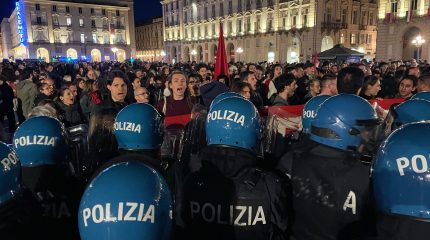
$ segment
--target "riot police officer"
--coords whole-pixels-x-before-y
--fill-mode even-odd
[[[292,162],[283,164],[292,167],[283,171],[291,177],[293,192],[293,205],[295,217],[292,227],[292,233],[296,240],[309,239],[317,240],[322,239],[352,239],[363,234],[372,234],[373,228],[372,219],[366,219],[374,215],[371,211],[371,202],[369,196],[369,179],[370,167],[362,164],[359,159],[360,154],[371,140],[373,131],[379,123],[376,113],[370,104],[362,98],[354,95],[342,94],[332,97],[323,102],[318,109],[310,128],[310,141],[315,143],[309,150],[282,160]]]
[[[156,109],[148,104],[136,103],[127,106],[119,112],[115,120],[114,127],[114,134],[118,143],[120,155],[131,155],[136,154],[141,156],[140,159],[144,159],[145,163],[161,172],[163,172],[161,161],[157,159],[158,151],[163,139],[163,119]]]
[[[376,206],[379,213],[377,225],[378,239],[382,240],[405,239],[413,240],[426,239],[430,234],[430,210],[429,206],[430,192],[428,177],[430,172],[429,166],[430,162],[430,143],[427,138],[430,134],[430,122],[426,122],[406,124],[395,131],[389,136],[381,146],[378,152],[373,168],[372,177],[374,197],[376,201]]]
[[[35,200],[37,205],[43,209],[41,220],[36,222],[46,238],[76,239],[78,235],[78,231],[76,221],[76,215],[80,197],[83,191],[83,184],[74,177],[72,165],[68,160],[70,154],[68,151],[68,141],[64,127],[57,119],[45,116],[39,116],[27,120],[18,127],[13,139],[13,146],[21,163],[23,184],[28,188]]]
[[[289,195],[287,183],[282,177],[258,168],[257,156],[261,149],[261,134],[260,117],[255,107],[250,101],[237,97],[232,97],[221,100],[211,107],[206,122],[206,133],[208,146],[200,152],[199,157],[202,165],[199,170],[190,174],[186,179],[183,187],[181,203],[181,217],[184,223],[183,239],[287,239],[287,226],[290,215],[288,206],[289,200]]]
[[[80,235],[82,240],[105,239],[118,240],[122,239],[137,240],[143,239],[154,240],[170,240],[172,223],[172,200],[169,188],[161,175],[156,171],[135,157],[129,157],[121,156],[116,159],[112,159],[114,163],[100,170],[91,181],[84,193],[80,203],[78,217]]]
[[[322,103],[326,100],[332,96],[326,95],[320,95],[312,98],[307,102],[304,106],[302,117],[302,132],[307,135],[311,134],[310,133],[311,126],[311,122],[316,116],[316,114],[317,110]]]
[[[278,169],[284,172],[291,168],[292,161],[289,161],[293,156],[307,151],[311,149],[315,144],[312,140],[311,142],[309,138],[311,126],[311,122],[315,118],[317,110],[322,103],[326,100],[332,96],[326,95],[320,95],[312,98],[304,105],[302,116],[302,131],[300,134],[299,141],[291,144],[290,150],[282,156],[278,164]],[[289,165],[283,165],[287,163]]]
[[[416,99],[421,99],[425,100],[430,101],[430,92],[420,92],[416,94],[411,97],[411,100]]]
[[[395,107],[391,114],[394,114],[393,119],[392,130],[394,130],[405,124],[422,121],[430,120],[430,101],[419,98],[413,98],[415,99],[408,100],[402,103]]]
[[[31,234],[34,234],[35,229],[31,228],[34,220],[33,218],[38,209],[33,205],[29,204],[28,200],[28,196],[22,184],[21,173],[21,167],[20,162],[14,151],[4,143],[0,142],[0,223],[0,233],[1,239],[25,239],[31,237]]]

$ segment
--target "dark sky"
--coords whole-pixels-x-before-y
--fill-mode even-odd
[[[134,5],[135,19],[136,25],[147,20],[155,17],[162,16],[162,12],[161,7],[160,0],[134,0]],[[2,6],[0,8],[0,22],[5,17],[9,17],[12,12],[13,11],[16,0],[0,0]]]

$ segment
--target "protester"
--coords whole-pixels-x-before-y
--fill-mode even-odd
[[[107,87],[110,93],[110,96],[102,101],[102,102],[94,107],[90,115],[92,115],[103,109],[113,109],[118,112],[128,104],[124,101],[127,95],[127,82],[128,80],[125,74],[122,71],[116,70],[109,73],[107,80]]]
[[[412,75],[406,75],[400,80],[398,88],[398,92],[396,96],[396,97],[400,98],[409,99],[414,93],[415,92],[418,80],[417,77],[416,77]]]
[[[186,76],[183,72],[179,71],[174,71],[171,75],[168,80],[168,88],[172,94],[168,97],[166,97],[157,104],[157,110],[162,113],[166,116],[174,116],[179,115],[190,114],[193,106],[196,101],[194,97],[190,96],[187,86],[188,84],[188,80]]]
[[[75,102],[75,98],[76,99],[72,92],[68,87],[67,85],[60,88],[57,104],[59,112],[59,119],[64,123],[66,127],[70,127],[81,124],[85,122],[85,118],[83,114],[79,104]]]
[[[137,103],[149,103],[150,99],[149,98],[149,93],[147,89],[143,87],[139,87],[134,90],[134,97]]]
[[[374,99],[378,94],[381,89],[381,84],[380,80],[376,77],[372,75],[371,75],[364,77],[363,85],[359,96],[365,98],[363,99],[369,100]]]
[[[38,94],[36,85],[33,81],[33,69],[28,67],[24,69],[24,70],[20,76],[20,82],[16,85],[17,89],[17,97],[21,100],[23,115],[27,117],[32,108],[34,104],[34,99],[36,98],[37,92]]]

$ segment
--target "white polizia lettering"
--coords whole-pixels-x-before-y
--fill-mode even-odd
[[[356,213],[356,196],[354,192],[352,191],[350,191],[345,202],[343,206],[343,210],[346,211],[348,210],[346,209],[351,209],[353,215],[357,214]]]
[[[128,131],[132,132],[141,133],[141,126],[140,124],[136,124],[131,122],[115,122],[114,127],[115,130]]]
[[[14,142],[15,148],[16,148],[33,145],[37,145],[52,146],[54,147],[56,144],[57,137],[53,137],[40,135],[34,135],[32,136],[26,136],[20,137],[14,140]]]
[[[313,118],[311,119],[315,118],[316,115],[314,111],[310,110],[306,111],[303,111],[303,118]]]
[[[15,153],[14,152],[10,152],[6,157],[1,160],[1,164],[3,165],[5,171],[10,171],[12,166],[15,166],[17,164],[18,160]]]
[[[242,126],[244,126],[245,120],[245,116],[233,111],[227,110],[222,111],[220,110],[216,110],[218,111],[214,111],[208,114],[208,122],[212,120],[225,120],[234,122],[241,125]]]
[[[258,223],[265,225],[266,223],[265,214],[264,210],[262,206],[252,207],[254,206],[236,206],[230,205],[226,208],[219,204],[215,205],[210,203],[205,203],[201,205],[199,202],[191,201],[190,204],[191,218],[195,219],[198,217],[203,219],[203,221],[210,223],[214,223],[227,225],[242,226],[252,226]]]
[[[405,174],[405,169],[409,167],[411,167],[413,171],[414,172],[419,174],[427,172],[429,170],[428,165],[427,158],[423,155],[415,155],[409,160],[408,158],[404,157],[397,158],[396,161],[398,169],[400,176],[404,176]]]
[[[145,207],[145,203],[127,202],[119,202],[116,210],[116,215],[113,215],[111,210],[112,208],[110,203],[106,203],[105,205],[97,204],[90,208],[85,208],[82,210],[82,214],[85,227],[89,226],[88,225],[88,220],[92,221],[97,224],[104,222],[132,221],[139,222],[148,222],[155,223],[155,206],[151,204],[151,205]]]

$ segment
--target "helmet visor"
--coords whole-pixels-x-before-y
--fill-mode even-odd
[[[358,120],[357,123],[360,128],[361,143],[357,151],[363,155],[368,155],[373,156],[376,152],[379,146],[385,138],[384,130],[381,119],[372,119],[370,120]]]

